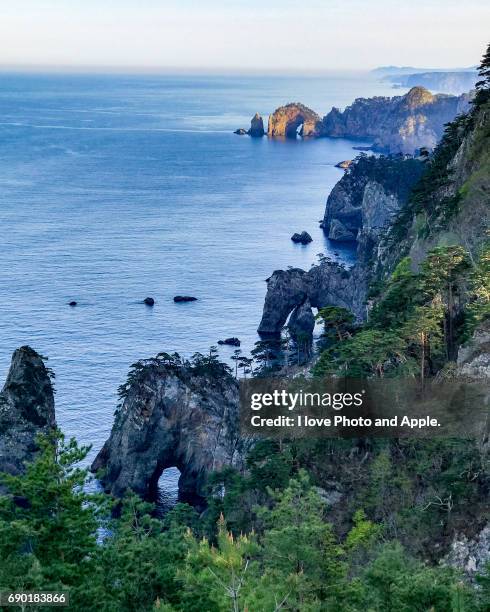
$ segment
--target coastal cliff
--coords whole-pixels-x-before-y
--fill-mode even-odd
[[[190,363],[171,356],[165,355],[135,364],[127,383],[121,391],[123,402],[118,410],[110,436],[92,464],[92,471],[100,473],[100,478],[105,490],[120,498],[128,488],[147,498],[155,498],[159,478],[165,468],[176,467],[182,472],[179,481],[179,499],[199,505],[204,500],[206,477],[213,471],[230,466],[242,469],[247,443],[239,434],[238,385],[225,366],[212,358],[202,357]]]
[[[448,127],[433,156],[426,160],[398,157],[373,157],[361,156],[336,185],[328,199],[323,224],[331,239],[357,241],[357,262],[351,270],[345,270],[327,260],[307,271],[296,269],[276,272],[268,279],[263,314],[258,330],[261,335],[279,334],[290,313],[308,298],[312,307],[321,308],[327,305],[339,306],[352,311],[359,322],[367,317],[368,288],[373,282],[388,278],[402,257],[407,255],[415,272],[431,249],[443,245],[460,245],[469,251],[469,256],[476,259],[487,236],[490,217],[489,194],[490,188],[489,168],[490,110],[487,103],[470,114],[453,121]]]
[[[335,107],[322,119],[321,134],[328,137],[361,138],[372,140],[374,150],[391,153],[412,153],[423,147],[433,149],[441,138],[444,130],[444,125],[450,121],[457,115],[468,109],[469,95],[454,96],[445,94],[434,95],[422,86],[413,87],[406,95],[391,97],[358,98],[342,112]]]
[[[386,229],[395,215],[405,203],[413,186],[419,179],[424,169],[424,163],[419,159],[406,159],[402,157],[377,157],[361,155],[349,167],[344,175],[332,190],[327,200],[322,226],[330,239],[340,241],[356,241],[359,232],[363,229],[370,234]]]
[[[55,427],[55,414],[53,389],[49,372],[39,354],[28,346],[23,346],[13,353],[11,364],[4,387],[0,394],[0,472],[6,472],[12,474],[18,474],[24,471],[24,463],[33,459],[37,451],[36,436],[41,433],[47,433]]]

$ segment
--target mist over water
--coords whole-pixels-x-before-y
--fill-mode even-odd
[[[13,349],[27,343],[47,357],[56,374],[56,420],[66,434],[92,446],[92,458],[110,432],[117,400],[116,392],[134,361],[166,350],[188,356],[232,335],[241,338],[244,354],[253,347],[265,294],[265,280],[274,270],[292,265],[308,269],[321,251],[351,264],[353,252],[330,244],[318,227],[327,195],[342,173],[334,164],[357,155],[352,147],[359,143],[344,140],[288,141],[254,140],[232,134],[237,127],[247,127],[256,110],[264,116],[286,102],[299,100],[323,115],[334,105],[343,107],[357,96],[394,95],[389,86],[359,75],[335,75],[319,78],[114,76],[4,74],[0,80],[0,218],[2,233],[0,292],[0,371],[5,377]],[[291,233],[304,230],[312,234],[313,242],[306,247],[290,242]],[[179,293],[197,296],[198,302],[175,304],[171,298]],[[141,304],[146,295],[156,299],[153,309]],[[222,347],[219,354],[226,359],[233,353],[233,347]],[[75,308],[67,305],[72,299],[79,303]]]

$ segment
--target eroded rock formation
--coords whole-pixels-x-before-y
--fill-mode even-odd
[[[262,117],[257,112],[251,120],[251,126],[248,132],[251,137],[261,137],[265,135],[264,125]]]
[[[315,320],[310,301],[309,301],[308,297],[303,303],[295,307],[295,308],[291,314],[288,325],[289,331],[292,338],[297,344],[310,341],[312,336],[315,325]]]
[[[433,149],[442,136],[445,124],[468,108],[469,97],[466,93],[459,97],[445,94],[434,95],[423,87],[416,86],[403,96],[387,97],[358,98],[342,112],[337,108],[333,108],[323,119],[320,131],[323,135],[331,137],[364,138],[372,140],[374,149],[392,153],[413,153],[422,146]]]
[[[269,116],[268,128],[267,133],[269,137],[278,137],[295,138],[299,135],[303,137],[317,137],[322,135],[322,122],[320,116],[311,109],[300,103],[290,103],[275,110],[273,114]]]
[[[11,364],[4,387],[0,394],[0,471],[12,474],[17,474],[23,471],[25,462],[32,460],[37,450],[36,438],[39,433],[47,433],[55,427],[55,413],[53,389],[49,373],[40,355],[28,346],[23,346],[13,353]]]
[[[265,133],[263,120],[259,113],[255,113],[251,120],[250,129],[240,128],[234,131],[235,134],[240,135],[249,135],[252,137],[257,138],[264,137]]]
[[[357,264],[350,270],[328,260],[312,268],[307,272],[297,268],[275,271],[267,282],[267,290],[262,319],[257,332],[264,336],[279,334],[289,315],[308,300],[311,307],[318,309],[328,305],[340,306],[351,310],[359,322],[366,318],[366,300],[367,288],[375,272],[372,261],[379,259],[379,243],[393,217],[407,199],[411,187],[423,171],[424,163],[414,159],[393,158],[387,157],[380,158],[360,156],[336,185],[328,199],[324,219],[322,224],[330,239],[341,241],[357,241]]]
[[[424,163],[416,159],[406,159],[402,157],[378,158],[361,155],[352,164],[332,190],[327,200],[322,226],[330,239],[340,241],[356,241],[359,232],[363,229],[371,234],[380,232],[388,226],[396,213],[406,202],[411,189],[424,171]]]
[[[365,315],[364,299],[366,292],[366,280],[357,268],[350,272],[336,263],[327,260],[319,265],[313,267],[307,272],[298,268],[275,271],[267,281],[267,290],[262,317],[258,330],[262,336],[271,336],[278,335],[286,322],[289,315],[295,308],[301,306],[308,300],[311,307],[318,309],[328,305],[336,305],[352,310],[358,319],[362,320]]]
[[[159,478],[165,468],[176,467],[182,472],[179,481],[179,496],[181,500],[200,505],[202,501],[204,484],[209,473],[227,466],[243,467],[243,458],[247,443],[239,434],[238,384],[224,369],[214,370],[210,366],[154,359],[139,363],[130,376],[122,406],[118,409],[110,436],[92,464],[92,471],[101,471],[101,481],[106,491],[120,497],[129,488],[145,498],[155,498]]]

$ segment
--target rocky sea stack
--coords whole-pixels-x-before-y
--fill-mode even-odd
[[[32,460],[37,450],[36,436],[41,433],[49,433],[55,426],[55,418],[54,395],[50,375],[40,355],[28,346],[23,346],[13,353],[11,364],[4,387],[0,394],[0,471],[15,474],[21,473],[24,469],[24,462]]]
[[[251,137],[258,138],[265,136],[264,124],[263,120],[259,113],[255,113],[251,120],[251,125],[249,130],[242,128],[237,129],[234,133],[238,135],[250,135]]]
[[[317,137],[322,135],[322,124],[320,116],[315,112],[301,103],[298,102],[294,103],[290,103],[275,110],[269,118],[267,133],[269,137],[295,138],[299,135],[305,138],[310,137]]]
[[[203,502],[206,477],[210,472],[231,466],[242,469],[247,444],[239,435],[239,420],[238,384],[222,364],[204,356],[190,363],[164,355],[157,358],[136,363],[130,375],[127,384],[120,390],[123,402],[118,410],[110,436],[92,464],[92,471],[101,473],[101,481],[105,489],[119,498],[129,488],[145,498],[155,498],[159,478],[165,468],[176,467],[182,472],[179,481],[179,499],[198,505]]]

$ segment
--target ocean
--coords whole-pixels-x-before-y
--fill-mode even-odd
[[[0,294],[0,372],[5,377],[13,350],[26,343],[47,357],[56,374],[56,420],[66,435],[93,446],[89,459],[98,451],[110,432],[117,400],[116,393],[133,361],[165,351],[187,355],[206,351],[220,339],[237,335],[246,355],[254,345],[266,289],[265,280],[275,269],[296,266],[308,269],[322,252],[350,265],[353,251],[330,244],[318,227],[329,191],[343,174],[334,164],[357,155],[353,147],[362,143],[340,139],[276,141],[233,135],[235,128],[247,127],[255,111],[266,117],[279,105],[299,100],[323,115],[333,106],[345,107],[357,96],[394,95],[387,83],[378,82],[370,75],[332,73],[319,77],[262,76],[30,74],[3,73],[0,77],[0,220],[2,231]],[[306,229],[314,239],[307,247],[291,243],[290,235]],[[194,295],[199,301],[175,305],[173,295]],[[228,360],[234,349],[221,346],[219,355]],[[153,309],[141,303],[149,295],[156,300]],[[76,308],[67,304],[76,299]]]

